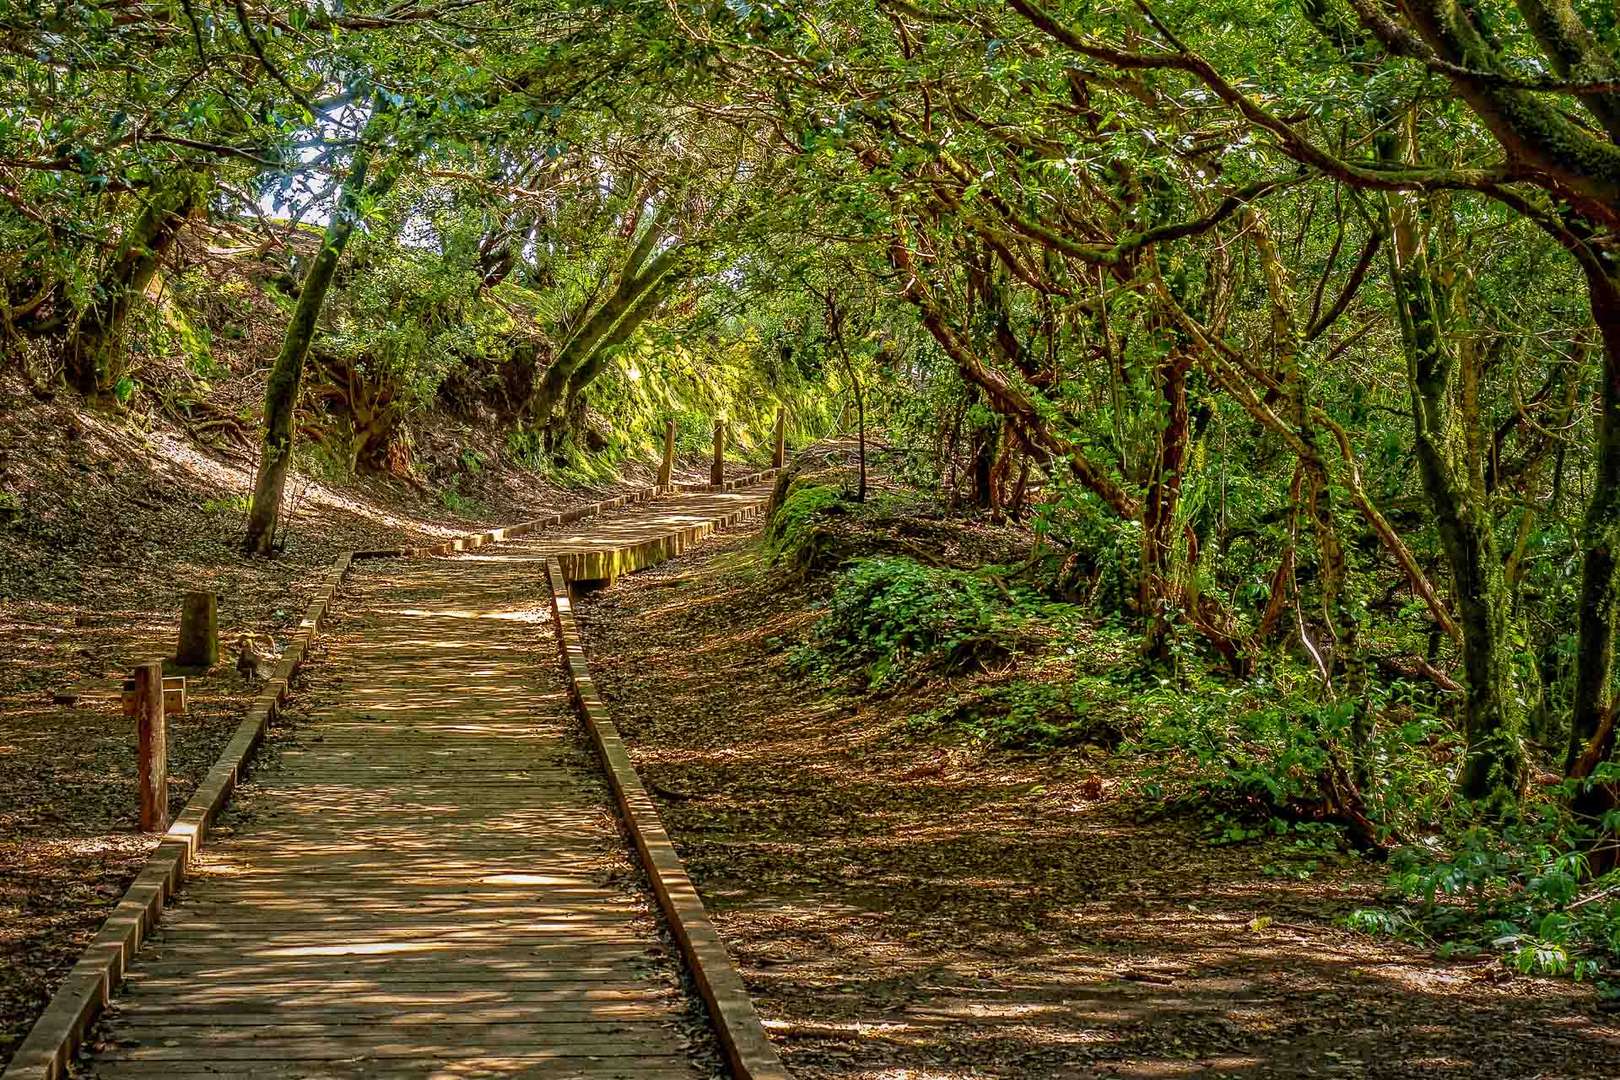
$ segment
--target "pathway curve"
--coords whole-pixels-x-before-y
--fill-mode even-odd
[[[217,1076],[346,1080],[353,1077],[526,1077],[655,1080],[709,1076],[716,1060],[690,1037],[692,1015],[647,900],[637,889],[598,766],[586,749],[558,672],[544,565],[546,555],[642,542],[717,520],[764,499],[758,488],[660,500],[555,533],[449,560],[360,564],[326,640],[329,658],[312,669],[310,717],[289,746],[237,793],[231,835],[206,853],[104,1021],[91,1069],[104,1078]]]

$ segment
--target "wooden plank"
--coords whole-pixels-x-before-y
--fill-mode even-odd
[[[127,1077],[134,1080],[204,1077],[226,1077],[259,1080],[376,1080],[379,1072],[370,1062],[297,1063],[268,1061],[219,1063],[167,1061],[163,1062],[117,1062],[98,1066],[95,1075],[111,1080]],[[475,1055],[389,1062],[387,1074],[390,1078],[445,1080],[498,1077],[535,1076],[535,1062],[496,1055]],[[583,1062],[575,1060],[545,1063],[544,1080],[691,1080],[693,1074],[688,1068],[651,1065],[630,1058],[611,1061]]]
[[[289,1031],[298,1024],[366,1024],[390,1026],[484,1024],[507,1022],[580,1024],[592,1021],[630,1023],[649,1021],[668,1023],[672,1016],[661,1000],[643,1001],[639,989],[621,1001],[600,1000],[586,1005],[556,994],[549,999],[527,1002],[456,1003],[449,1007],[361,1007],[328,997],[303,1007],[282,1005],[269,1012],[264,1004],[245,1005],[235,1010],[200,1002],[196,1007],[141,1009],[138,1003],[120,1004],[116,1012],[120,1031],[134,1032],[150,1028],[171,1028],[189,1025],[260,1027],[275,1024],[274,1030]],[[299,1019],[302,1013],[312,1019]]]
[[[576,1013],[567,1017],[519,1018],[459,1014],[450,1019],[404,1022],[394,1018],[346,1018],[346,1022],[278,1019],[274,1024],[244,1022],[240,1015],[232,1022],[149,1023],[128,1015],[119,1017],[120,1035],[144,1042],[163,1040],[189,1040],[210,1045],[222,1042],[255,1044],[274,1041],[314,1039],[395,1041],[408,1039],[444,1042],[445,1029],[450,1028],[456,1041],[499,1037],[503,1046],[533,1045],[547,1047],[600,1039],[633,1043],[660,1038],[676,1020],[666,1012],[637,1020],[581,1019]]]
[[[507,1042],[498,1036],[462,1045],[446,1045],[440,1040],[407,1040],[380,1033],[371,1036],[336,1039],[329,1035],[315,1038],[238,1041],[210,1040],[201,1046],[154,1043],[130,1047],[114,1046],[96,1055],[99,1063],[192,1061],[200,1051],[215,1064],[243,1061],[304,1062],[349,1061],[361,1055],[370,1062],[462,1057],[471,1054],[499,1055],[503,1059],[530,1063],[559,1061],[631,1058],[666,1067],[672,1063],[670,1046],[674,1041],[673,1033],[664,1033],[662,1038],[638,1038],[616,1037],[530,1044]]]
[[[207,988],[208,994],[256,996],[294,986],[313,991],[327,985],[350,985],[355,992],[389,993],[441,989],[474,990],[503,987],[514,993],[521,990],[646,989],[659,966],[644,958],[607,967],[595,966],[592,960],[575,960],[552,968],[522,960],[497,966],[468,965],[461,971],[453,964],[387,967],[355,964],[352,957],[326,958],[325,964],[259,966],[235,957],[205,964],[196,960],[168,961],[161,958],[140,961],[139,991],[181,998]],[[130,975],[131,986],[136,984],[137,975]]]

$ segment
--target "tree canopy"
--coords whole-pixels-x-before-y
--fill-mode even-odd
[[[502,430],[513,453],[548,469],[617,458],[653,441],[673,414],[692,445],[721,412],[762,445],[779,404],[807,437],[857,409],[903,453],[909,477],[949,488],[958,505],[1034,527],[1055,593],[1128,620],[1154,670],[1216,669],[1241,682],[1286,667],[1312,673],[1316,705],[1297,721],[1322,747],[1309,769],[1330,814],[1374,850],[1418,826],[1394,792],[1400,694],[1432,700],[1458,750],[1448,777],[1459,813],[1499,825],[1549,805],[1589,876],[1612,870],[1620,852],[1615,657],[1620,567],[1620,25],[1603,5],[1547,0],[1463,4],[1448,0],[1153,0],[836,0],[803,4],[669,0],[368,0],[338,5],[286,0],[25,0],[0,17],[0,259],[6,356],[43,393],[72,392],[114,410],[146,392],[141,372],[191,298],[180,248],[255,253],[284,335],[266,376],[249,547],[272,552],[286,473],[300,438],[336,447],[347,468],[403,468],[413,419],[450,408]]]

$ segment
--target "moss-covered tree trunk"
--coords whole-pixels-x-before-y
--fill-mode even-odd
[[[584,414],[582,394],[600,374],[619,345],[625,344],[645,322],[657,312],[667,298],[667,288],[649,286],[635,299],[606,333],[591,348],[588,354],[574,366],[566,381],[563,405],[560,414],[566,424],[572,427]],[[569,433],[577,435],[577,430]]]
[[[1566,768],[1567,776],[1585,781],[1603,763],[1613,760],[1616,746],[1616,704],[1613,696],[1615,621],[1620,614],[1620,268],[1607,261],[1591,260],[1586,266],[1592,310],[1604,347],[1592,490],[1584,517],[1581,538],[1584,552],[1571,711],[1571,729]],[[1591,783],[1580,786],[1571,807],[1591,825],[1599,827],[1605,815],[1620,806],[1620,793],[1612,783]],[[1620,855],[1612,841],[1597,844],[1590,854],[1592,872],[1597,875],[1615,867]]]
[[[1481,422],[1472,394],[1463,395],[1468,408],[1459,408],[1454,380],[1456,360],[1442,321],[1442,309],[1412,196],[1390,197],[1388,261],[1406,357],[1419,473],[1451,571],[1464,670],[1463,726],[1467,756],[1457,786],[1465,798],[1512,802],[1522,785],[1525,765],[1522,743],[1523,713],[1513,686],[1511,617],[1512,598],[1488,504],[1480,455],[1459,452],[1458,441]]]
[[[525,412],[534,428],[550,429],[554,411],[569,398],[568,389],[581,369],[595,363],[599,366],[601,353],[626,339],[655,308],[664,291],[665,278],[671,276],[682,259],[683,245],[676,243],[654,258],[654,251],[667,235],[668,220],[665,213],[657,213],[643,227],[626,255],[611,296],[586,318],[574,319],[575,330],[544,371],[535,378]],[[646,195],[631,216],[638,221],[645,211]],[[642,304],[650,304],[636,320],[626,321]]]
[[[536,429],[550,426],[553,414],[564,400],[570,383],[582,366],[601,350],[610,348],[626,339],[656,307],[667,287],[673,283],[676,268],[685,256],[683,247],[678,245],[659,255],[638,272],[622,275],[613,293],[574,334],[536,381],[527,409],[530,422]],[[638,309],[643,310],[639,318],[627,318]]]
[[[1186,472],[1190,437],[1187,379],[1192,357],[1180,350],[1170,352],[1159,365],[1157,373],[1162,408],[1156,458],[1143,503],[1139,606],[1144,619],[1144,655],[1156,663],[1167,663],[1170,659],[1170,629],[1180,604],[1175,555],[1178,546],[1177,511]]]
[[[150,191],[136,219],[119,242],[112,262],[95,286],[93,299],[78,317],[64,347],[64,371],[70,386],[88,399],[99,399],[112,390],[124,372],[126,351],[125,330],[135,300],[146,291],[165,253],[171,249],[184,222],[199,202],[202,189],[197,177],[186,172],[160,181]]]
[[[363,141],[340,193],[337,206],[326,229],[321,249],[309,266],[266,388],[264,434],[244,545],[249,553],[271,555],[280,518],[282,499],[294,443],[294,422],[305,363],[324,302],[347,243],[359,223],[365,198],[382,196],[393,181],[393,171],[386,171],[368,187],[372,151]]]

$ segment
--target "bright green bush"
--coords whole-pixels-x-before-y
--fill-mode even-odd
[[[838,574],[826,612],[814,630],[814,648],[823,669],[859,670],[870,687],[894,684],[927,671],[950,673],[981,669],[1009,658],[1016,650],[1016,634],[1038,602],[1029,593],[1007,591],[980,574],[928,566],[907,557],[877,556],[857,559]]]
[[[1124,751],[1144,762],[1145,794],[1173,805],[1195,806],[1217,818],[1262,822],[1321,801],[1321,776],[1338,733],[1333,714],[1265,680],[1242,684],[1226,684],[1211,680],[1190,687],[1166,678],[1153,678],[1139,688],[1133,703],[1139,724]]]

